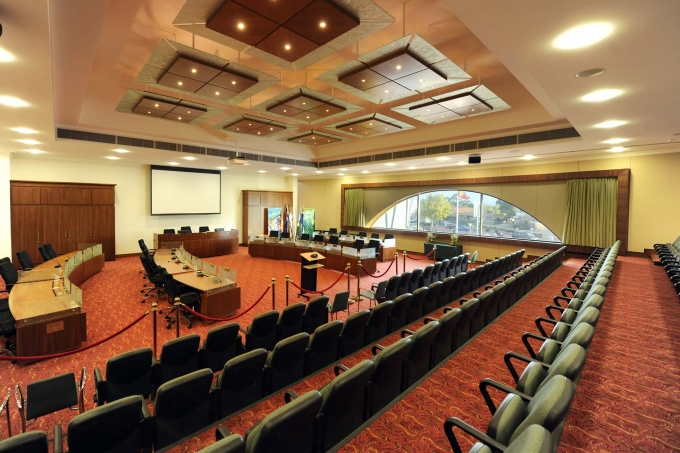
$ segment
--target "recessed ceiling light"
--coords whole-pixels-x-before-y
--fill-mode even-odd
[[[329,112],[328,108],[327,110],[326,108],[326,112]]]
[[[239,22],[237,25],[237,28],[241,30],[245,29],[245,27],[244,23]]]
[[[116,156],[105,156],[106,159],[113,160],[119,160],[120,158]]]
[[[42,143],[40,142],[35,140],[29,139],[19,139],[21,140],[16,140],[17,142],[22,143],[28,145],[37,145]]]
[[[45,151],[37,149],[26,149],[25,151],[32,154],[40,154],[45,153]]]
[[[288,111],[284,109],[283,112],[285,113]]]
[[[602,89],[590,93],[582,97],[581,100],[588,102],[599,102],[608,100],[616,97],[622,94],[624,92],[619,89]]]
[[[531,160],[535,159],[535,156],[533,155],[525,155],[521,157],[521,159],[526,160]]]
[[[338,173],[338,176],[345,176],[345,174],[343,173]]]
[[[307,119],[309,119],[309,116],[306,116]]]
[[[192,74],[193,73],[196,73],[198,71],[195,69],[191,69]]]
[[[286,171],[291,169],[288,167],[281,167],[280,169]]]
[[[270,131],[273,131],[273,127],[270,127]]]
[[[629,141],[629,139],[625,138],[613,138],[605,140],[601,143],[610,144],[617,144]]]
[[[594,69],[590,69],[582,71],[576,74],[577,79],[578,78],[588,78],[596,76],[601,74],[605,71],[604,70],[603,68],[592,68]]]
[[[178,117],[178,120],[181,120],[182,118],[183,117]]]
[[[14,60],[14,56],[9,52],[1,48],[0,49],[0,62],[9,62]]]
[[[290,50],[291,48],[292,47],[288,44],[287,44],[284,46],[285,50]]]
[[[389,93],[389,90],[385,90],[385,93]]]
[[[121,154],[129,153],[131,151],[129,151],[125,149],[120,148],[116,149],[113,149],[114,152]]]
[[[360,80],[363,82],[366,82],[366,80],[364,79]]]
[[[22,134],[34,134],[38,132],[34,130],[29,128],[23,127],[14,127],[16,128],[11,128],[11,130]]]
[[[458,165],[467,165],[468,163],[468,161],[466,161],[462,160],[458,162]]]
[[[384,165],[389,166],[394,166],[397,164],[393,163],[387,163]]]
[[[215,94],[219,96],[220,94],[220,92],[215,92]]]
[[[183,82],[182,81],[178,81],[177,84],[181,86],[182,84],[183,86]]]
[[[168,165],[175,166],[179,165],[179,163],[175,162],[169,162]]]
[[[0,104],[5,106],[12,107],[25,107],[29,105],[28,103],[22,100],[15,97],[7,96],[0,96]]]
[[[299,174],[295,173],[290,174],[293,176],[299,176]]]
[[[402,68],[401,65],[397,65],[396,68],[398,70],[400,70]]]
[[[340,168],[339,170],[344,172],[345,171],[349,170],[346,168]]]
[[[360,173],[365,174],[369,174],[370,172],[366,170],[364,170]]]
[[[626,148],[622,146],[616,146],[611,148],[607,151],[614,153],[624,152],[622,151],[626,150]]]
[[[302,102],[303,105],[306,105],[306,102]]]
[[[189,110],[188,109],[187,114],[190,114],[192,112]]]
[[[148,111],[146,112],[149,114],[152,112]]]
[[[268,171],[263,170],[259,170],[258,173],[265,173]]]
[[[319,174],[323,174],[323,171],[317,171],[314,173]]]
[[[419,79],[419,83],[423,83],[425,81],[423,79]]]
[[[191,156],[186,156],[188,157],[182,157],[182,159],[191,161],[196,160],[196,158]]]
[[[238,82],[235,81],[232,81],[231,84],[234,85]]]
[[[260,135],[262,133],[258,131],[258,133],[256,134]]]
[[[155,104],[155,107],[159,107],[159,104]]]
[[[409,170],[414,170],[417,168],[414,166],[410,166],[406,168]]]
[[[627,123],[626,121],[618,120],[609,120],[595,125],[594,127],[599,128],[606,128],[604,129],[614,128],[623,125]]]
[[[445,161],[450,159],[449,157],[443,156],[441,157],[437,157],[436,160],[441,161]]]
[[[325,28],[327,24],[325,24],[327,23],[323,21],[322,22],[321,21],[319,25],[321,28]]]
[[[229,168],[228,167],[220,166],[221,167],[217,167],[217,169],[221,170],[225,170]]]
[[[590,23],[575,27],[561,34],[553,41],[553,45],[560,49],[577,49],[589,46],[602,40],[611,34],[613,30],[613,25],[606,23]]]

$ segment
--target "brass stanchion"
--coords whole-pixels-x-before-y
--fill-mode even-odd
[[[272,310],[276,310],[275,303],[275,288],[276,280],[277,279],[273,278],[270,280],[272,281],[271,285],[272,293]]]
[[[180,334],[180,298],[178,297],[174,299],[175,310],[176,312],[176,338],[179,338]]]
[[[403,271],[406,272],[406,263],[407,253],[404,249],[403,254]]]
[[[10,411],[9,408],[10,403],[11,387],[8,387],[7,391],[7,395],[6,400],[7,398],[7,404],[5,408],[6,410],[7,427],[8,431],[8,438],[12,436],[11,425]]]
[[[359,309],[359,305],[361,300],[364,300],[361,296],[360,280],[361,276],[362,269],[361,260],[358,260],[357,267],[357,292],[355,298],[354,298],[357,304],[357,312]]]
[[[434,245],[433,250],[433,264],[436,264],[436,255],[437,247],[438,246]]]
[[[286,308],[289,304],[289,286],[290,280],[289,275],[287,275],[285,276],[286,280]]]
[[[351,291],[350,286],[350,275],[351,267],[350,263],[347,263],[346,269],[347,275],[347,291],[349,292]]]
[[[157,308],[158,304],[155,300],[152,305],[153,319],[153,348],[152,346],[154,360],[155,359],[157,359]]]
[[[396,269],[395,275],[399,275],[398,258],[398,252],[395,252],[395,271]]]

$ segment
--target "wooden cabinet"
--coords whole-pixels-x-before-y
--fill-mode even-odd
[[[267,223],[266,214],[267,208],[281,208],[283,213],[283,208],[287,205],[292,214],[293,208],[292,202],[293,198],[293,192],[246,191],[242,191],[243,204],[242,209],[242,244],[247,245],[249,241],[249,236],[256,235],[267,234]]]
[[[17,268],[16,252],[26,250],[36,265],[43,261],[37,248],[49,242],[59,255],[77,250],[79,244],[101,243],[107,260],[115,260],[115,185],[63,183],[53,183],[10,181],[11,201],[12,258]]]

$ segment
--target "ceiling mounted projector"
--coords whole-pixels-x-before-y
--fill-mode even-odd
[[[479,155],[470,155],[468,161],[469,164],[477,164],[481,163],[481,156]]]
[[[230,164],[240,165],[244,165],[248,164],[248,160],[241,156],[235,156],[237,157],[229,158],[229,160],[228,160]]]

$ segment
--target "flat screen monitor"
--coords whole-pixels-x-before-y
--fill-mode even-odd
[[[211,170],[157,166],[151,165],[150,185],[151,215],[178,215],[221,214],[221,172],[217,170]]]

